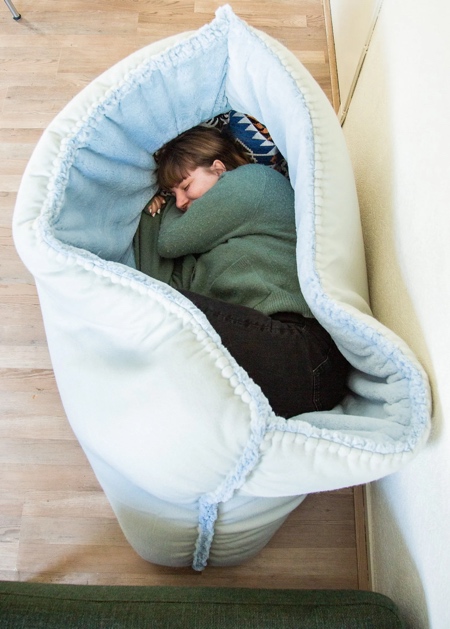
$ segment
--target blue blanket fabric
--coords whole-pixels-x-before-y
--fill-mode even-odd
[[[54,225],[56,237],[63,241],[88,250],[105,259],[132,264],[131,242],[137,227],[140,211],[145,203],[156,190],[152,173],[154,166],[152,155],[160,146],[183,131],[231,108],[225,92],[228,58],[227,34],[228,21],[222,17],[213,27],[205,27],[194,39],[182,43],[167,53],[148,60],[126,76],[119,88],[104,97],[66,147],[65,163],[68,180],[64,198],[59,199],[58,215]]]

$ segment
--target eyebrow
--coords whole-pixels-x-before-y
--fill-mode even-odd
[[[188,175],[182,179],[176,184],[172,187],[172,190],[179,187],[187,180],[192,176],[190,175]]]

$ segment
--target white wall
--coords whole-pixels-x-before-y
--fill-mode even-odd
[[[359,66],[364,57],[364,52],[370,37],[381,0],[330,0],[330,5],[333,27],[335,51],[337,60],[340,106],[338,114],[341,119],[351,92],[354,80],[358,74]]]
[[[370,486],[371,515],[369,519],[374,589],[390,596],[399,604],[411,629],[450,629],[450,227],[450,42],[449,38],[450,4],[447,0],[384,0],[374,34],[344,127],[356,174],[367,252],[373,311],[378,318],[405,339],[421,360],[431,379],[434,401],[434,429],[429,445],[406,469]]]

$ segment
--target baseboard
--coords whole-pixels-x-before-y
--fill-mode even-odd
[[[361,590],[372,590],[372,581],[370,555],[369,537],[369,510],[368,508],[370,500],[368,494],[370,490],[368,485],[354,487],[354,502],[355,524],[356,543],[358,578],[358,588]]]
[[[339,87],[337,66],[335,49],[333,31],[332,18],[331,13],[330,0],[323,0],[323,6],[327,43],[328,57],[330,73],[332,104],[336,113],[338,113],[340,106],[340,96]]]

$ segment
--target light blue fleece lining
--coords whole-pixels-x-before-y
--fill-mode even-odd
[[[88,250],[104,259],[132,264],[132,240],[137,227],[142,207],[156,190],[153,176],[154,162],[152,155],[157,148],[183,131],[230,108],[225,93],[228,21],[222,17],[167,52],[143,62],[125,77],[118,86],[93,107],[88,117],[73,129],[62,148],[62,164],[54,183],[55,190],[48,219],[53,225],[54,235],[63,242]]]

